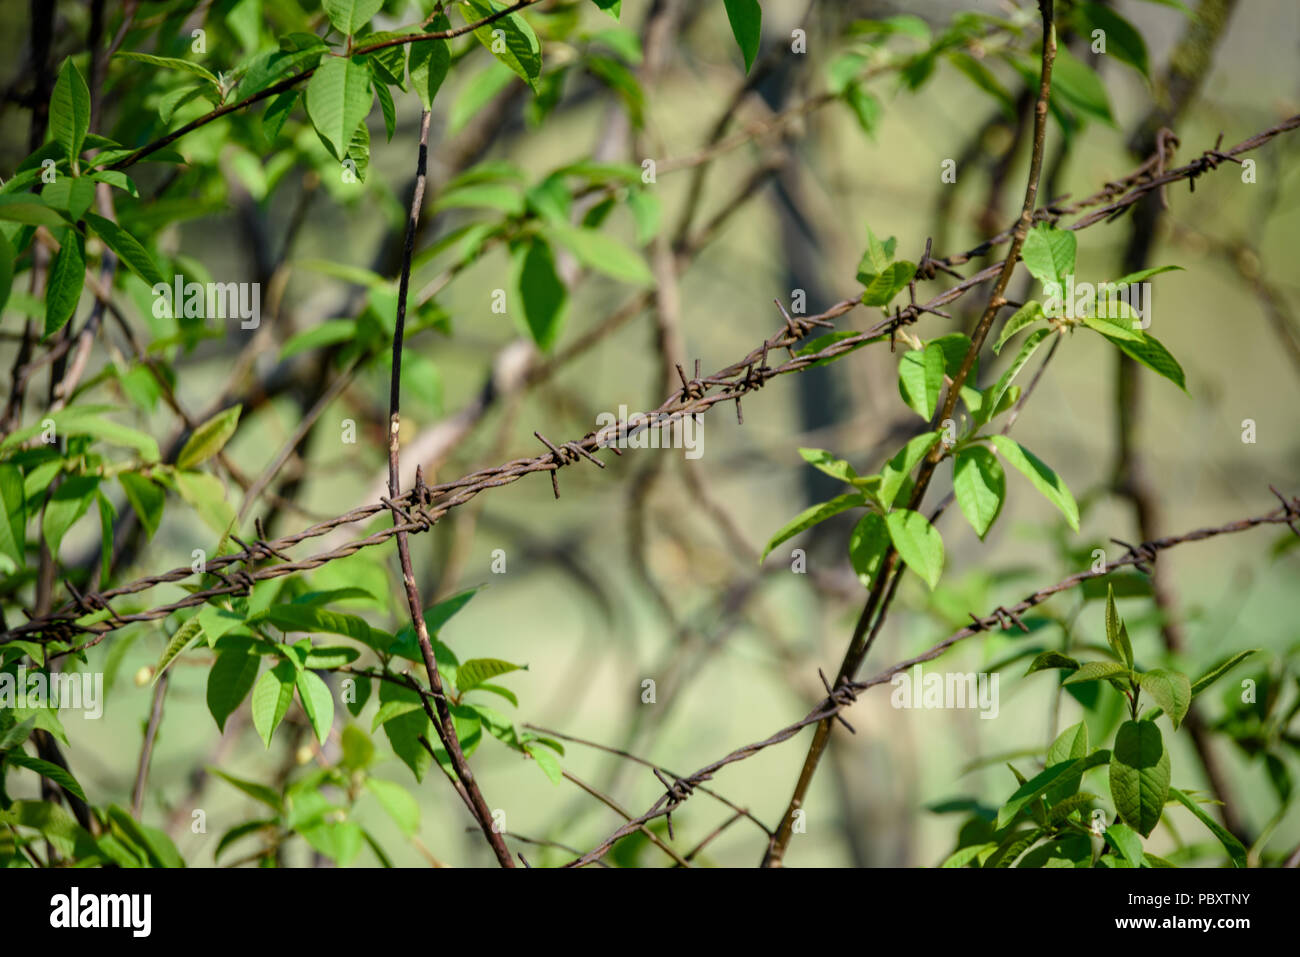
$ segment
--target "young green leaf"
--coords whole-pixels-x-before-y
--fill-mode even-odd
[[[90,97],[88,87],[73,61],[69,58],[64,60],[51,95],[49,106],[49,122],[54,140],[62,146],[69,161],[75,164],[82,150],[89,126],[90,114]]]
[[[1001,348],[1010,338],[1023,329],[1045,317],[1041,303],[1035,300],[1031,300],[1015,312],[1005,323],[999,336],[992,349],[995,354],[1000,353]]]
[[[861,297],[863,303],[868,306],[888,306],[895,296],[908,287],[915,273],[916,265],[908,261],[900,260],[889,265],[881,272],[870,279]]]
[[[924,433],[909,440],[902,449],[891,458],[881,469],[881,481],[877,495],[886,508],[892,508],[907,477],[941,438],[941,433],[936,431]]]
[[[146,535],[146,540],[150,540],[156,532],[161,522],[165,504],[165,491],[152,480],[141,474],[133,472],[122,472],[117,476],[127,499],[139,519]]]
[[[50,496],[46,504],[42,521],[42,531],[51,555],[57,559],[61,542],[65,534],[85,513],[94,499],[100,480],[98,476],[74,476],[65,480]]]
[[[84,217],[86,223],[118,257],[127,266],[151,287],[159,284],[166,285],[161,272],[151,256],[137,239],[115,223],[96,214],[87,212]]]
[[[1005,474],[995,455],[984,446],[973,445],[960,449],[955,457],[953,477],[954,492],[961,510],[982,541],[999,514],[1005,499]]]
[[[842,482],[851,483],[858,478],[857,473],[847,461],[837,458],[825,450],[806,448],[801,448],[797,451],[806,462],[826,474]]]
[[[1208,687],[1247,658],[1259,652],[1262,649],[1249,649],[1229,656],[1220,661],[1191,683],[1190,693],[1193,697]]]
[[[1044,285],[1054,282],[1064,287],[1066,283],[1065,277],[1074,272],[1077,242],[1073,232],[1057,228],[1049,224],[1039,223],[1027,234],[1021,253],[1024,264],[1031,274]]]
[[[760,564],[776,546],[797,534],[833,516],[849,509],[866,505],[866,498],[860,493],[846,493],[828,501],[812,506],[801,513],[780,529],[766,545],[760,558]]]
[[[413,87],[419,96],[425,109],[429,110],[447,75],[451,59],[449,41],[439,39],[411,44],[408,70]],[[439,13],[431,23],[429,29],[436,32],[450,29],[450,22],[444,13]]]
[[[241,412],[243,406],[237,404],[226,409],[199,425],[182,448],[176,460],[176,467],[191,470],[219,453],[236,431]]]
[[[1119,616],[1115,605],[1113,584],[1108,584],[1105,612],[1105,625],[1107,640],[1114,653],[1117,660],[1125,664],[1130,670],[1134,665],[1134,658],[1132,648],[1124,624]]]
[[[1185,373],[1179,363],[1156,338],[1146,333],[1140,339],[1130,340],[1103,331],[1102,334],[1118,348],[1131,358],[1173,382],[1186,393]]]
[[[254,726],[265,745],[269,749],[271,737],[286,713],[291,702],[298,672],[290,661],[281,660],[259,678],[253,690],[251,707]]]
[[[937,585],[944,565],[944,548],[941,535],[924,516],[917,512],[905,509],[899,509],[887,514],[885,521],[894,547],[904,562],[927,583],[932,591]]]
[[[891,542],[890,535],[884,519],[878,512],[868,511],[859,521],[851,533],[849,543],[849,554],[852,567],[865,587],[871,588],[884,556]]]
[[[197,615],[185,621],[171,637],[163,651],[154,669],[153,684],[155,684],[177,657],[203,637],[203,631],[200,619]]]
[[[1143,859],[1142,839],[1128,826],[1122,823],[1115,823],[1106,829],[1104,836],[1107,843],[1132,867],[1140,867]]]
[[[9,557],[20,570],[26,566],[25,556],[26,544],[25,534],[26,520],[26,506],[23,477],[20,467],[3,462],[0,466],[0,554]]]
[[[1060,653],[1049,651],[1038,654],[1026,672],[1026,676],[1043,670],[1060,669],[1075,671],[1080,667],[1080,663],[1076,660]]]
[[[1027,338],[1013,363],[1003,374],[994,387],[990,396],[986,396],[983,401],[983,406],[990,409],[995,409],[1000,405],[1002,398],[1008,390],[1012,382],[1042,343],[1048,336],[1054,334],[1051,328],[1037,329]]]
[[[1120,663],[1108,661],[1094,661],[1084,663],[1062,683],[1066,685],[1095,681],[1128,674],[1130,669]]]
[[[1139,684],[1170,718],[1176,731],[1188,711],[1192,694],[1189,679],[1183,674],[1163,669],[1153,669],[1139,675]]]
[[[1193,813],[1221,843],[1228,852],[1234,867],[1243,868],[1247,866],[1247,850],[1239,840],[1205,812],[1192,798],[1180,789],[1169,787],[1168,793]]]
[[[1169,791],[1170,777],[1170,758],[1157,725],[1151,721],[1130,721],[1123,722],[1117,733],[1110,763],[1109,776],[1111,795],[1121,820],[1146,838],[1151,834],[1159,820]]]
[[[1081,721],[1062,731],[1049,748],[1046,756],[1045,767],[1051,767],[1062,762],[1077,760],[1086,757],[1089,751],[1089,736],[1086,723]]]
[[[994,446],[1007,462],[1028,478],[1039,491],[1062,512],[1071,528],[1077,532],[1079,528],[1079,515],[1077,505],[1067,486],[1054,471],[1029,451],[1007,436],[995,435],[990,437]]]
[[[902,356],[899,363],[898,376],[900,394],[909,408],[928,421],[933,417],[943,388],[946,366],[944,350],[938,343],[931,342],[921,351],[909,351]]]
[[[319,742],[324,744],[332,726],[334,714],[334,703],[332,694],[323,680],[312,671],[305,668],[297,672],[296,683],[299,699]]]
[[[486,681],[499,675],[526,668],[526,667],[496,658],[478,658],[466,660],[457,669],[456,687],[463,693],[480,686]]]
[[[46,339],[64,326],[73,316],[82,294],[85,277],[84,239],[74,230],[68,230],[65,234],[61,247],[50,270],[46,294],[46,309],[43,335]]]
[[[758,0],[723,0],[734,38],[743,55],[746,74],[750,70],[757,54],[761,38],[761,26],[762,12]]]

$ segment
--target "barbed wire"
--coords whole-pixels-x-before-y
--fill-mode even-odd
[[[843,336],[814,351],[794,351],[814,328],[835,328],[832,321],[859,305],[858,298],[841,300],[817,315],[793,317],[783,313],[784,326],[741,359],[707,376],[700,376],[698,359],[691,379],[678,367],[682,386],[634,425],[625,419],[558,446],[536,432],[546,452],[472,472],[452,481],[430,486],[418,480],[413,488],[394,499],[385,498],[272,541],[254,540],[239,551],[213,557],[199,572],[189,564],[108,589],[83,593],[65,581],[73,599],[50,614],[35,617],[0,634],[0,644],[38,635],[41,641],[68,640],[81,633],[95,636],[74,650],[96,645],[106,634],[132,623],[159,619],[217,597],[246,594],[256,583],[313,569],[381,543],[399,534],[429,531],[444,515],[488,489],[506,486],[536,472],[550,472],[554,494],[559,497],[558,470],[584,460],[605,467],[594,455],[605,447],[621,456],[617,441],[649,428],[663,428],[689,415],[702,415],[718,403],[735,402],[738,420],[743,421],[741,398],[779,376],[803,371],[874,341],[893,340],[893,334],[926,314],[946,315],[940,309],[999,273],[1004,264],[1001,260],[971,275],[924,303],[915,302],[915,282],[910,288],[912,301],[864,331]],[[1186,165],[1161,172],[1163,160],[1151,159],[1128,176],[1067,207],[1050,204],[1035,211],[1035,218],[1052,222],[1098,205],[1090,214],[1063,228],[1075,230],[1119,216],[1146,194],[1182,180],[1194,179],[1300,125],[1299,113],[1223,151],[1217,143]],[[405,520],[321,553],[293,561],[284,551],[345,524],[362,522],[390,510]],[[111,600],[205,573],[220,583],[197,589],[178,601],[120,614],[109,605]],[[1009,231],[959,256],[941,259],[929,257],[929,243],[917,266],[917,279],[930,280],[942,271],[956,276],[951,263],[966,262],[1006,241]],[[790,358],[775,367],[767,365],[770,354],[785,349]],[[278,564],[256,564],[278,559]]]
[[[917,665],[936,659],[958,642],[986,631],[1016,627],[1027,630],[1021,618],[1024,613],[1058,593],[1069,590],[1088,580],[1105,577],[1121,567],[1133,566],[1149,574],[1149,565],[1159,553],[1182,544],[1245,531],[1263,525],[1287,525],[1300,537],[1300,497],[1286,498],[1274,490],[1282,505],[1268,513],[1215,526],[1197,529],[1180,535],[1164,537],[1135,545],[1113,540],[1126,549],[1123,556],[1100,567],[1077,573],[1032,593],[1013,606],[1000,605],[983,618],[971,615],[972,623],[955,632],[917,656],[899,662],[865,680],[840,683],[833,688],[827,685],[827,695],[804,717],[762,740],[744,746],[684,777],[675,777],[667,789],[644,814],[625,823],[589,851],[563,866],[581,867],[598,861],[618,840],[656,818],[670,814],[701,784],[710,780],[717,771],[790,739],[806,727],[837,717],[855,702],[860,693],[888,682],[897,674]]]

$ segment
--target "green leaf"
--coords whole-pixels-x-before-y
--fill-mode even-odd
[[[83,148],[90,121],[90,97],[87,85],[71,58],[66,58],[63,63],[51,95],[49,107],[49,123],[54,140],[62,146],[69,161],[75,164]]]
[[[473,30],[476,38],[501,62],[521,78],[535,91],[541,68],[541,45],[533,29],[519,13],[513,13]],[[480,21],[505,8],[495,0],[463,0],[462,12],[467,24]]]
[[[1108,583],[1106,608],[1105,609],[1105,624],[1107,640],[1117,659],[1130,669],[1134,667],[1134,657],[1132,647],[1125,626],[1118,614],[1114,599],[1114,589],[1113,584]]]
[[[943,861],[941,868],[959,868],[964,867],[974,861],[982,854],[987,851],[992,851],[996,849],[997,845],[992,843],[970,845],[960,848]]]
[[[85,802],[87,798],[82,788],[75,778],[64,768],[51,762],[29,756],[25,752],[16,749],[6,753],[4,763],[28,769],[56,783],[70,794]]]
[[[1128,674],[1129,670],[1125,665],[1110,661],[1093,661],[1084,663],[1062,683],[1066,685],[1095,681]]]
[[[25,548],[26,506],[22,473],[20,467],[6,463],[0,463],[0,555],[8,556],[19,569],[26,567]]]
[[[998,516],[1005,500],[1005,474],[995,455],[983,446],[973,445],[960,449],[955,457],[953,477],[954,492],[961,510],[982,541]]]
[[[1130,22],[1108,7],[1100,3],[1088,2],[1075,7],[1083,22],[1084,32],[1091,36],[1094,30],[1103,30],[1106,47],[1105,52],[1132,66],[1149,79],[1149,61],[1145,43],[1140,33]]]
[[[280,356],[282,360],[300,352],[357,339],[359,334],[358,321],[353,318],[338,318],[328,320],[292,336],[281,349]]]
[[[563,776],[562,768],[554,753],[547,749],[534,744],[530,743],[524,745],[524,749],[536,762],[553,784],[559,784]]]
[[[281,660],[259,678],[252,692],[251,707],[254,726],[268,750],[273,732],[286,714],[292,699],[298,671],[290,661]]]
[[[822,472],[842,482],[851,483],[858,477],[856,472],[848,462],[836,457],[826,450],[807,448],[799,448],[798,452],[805,461]]]
[[[1208,687],[1247,658],[1257,653],[1262,649],[1251,649],[1239,652],[1225,658],[1213,666],[1206,672],[1191,683],[1190,692],[1193,697]]]
[[[945,372],[945,355],[941,346],[933,342],[921,351],[909,351],[901,357],[898,369],[898,377],[900,393],[906,405],[928,422],[934,416],[943,387]]]
[[[758,52],[761,36],[761,28],[762,12],[758,0],[724,0],[726,11],[733,35],[744,59],[746,74],[750,70]]]
[[[1146,268],[1123,276],[1113,281],[1113,285],[1120,286],[1129,285],[1143,281],[1152,276],[1172,271],[1183,271],[1183,267],[1175,265],[1166,265],[1166,266]]]
[[[888,306],[895,296],[909,285],[915,273],[915,264],[900,260],[889,265],[881,272],[870,279],[861,297],[863,303],[868,306]]]
[[[997,355],[1007,340],[1026,327],[1040,320],[1045,318],[1041,303],[1035,300],[1031,300],[1015,312],[1005,323],[999,336],[991,350]]]
[[[1045,223],[1038,223],[1028,234],[1022,248],[1021,256],[1026,267],[1033,276],[1045,285],[1050,282],[1055,282],[1063,289],[1066,283],[1065,277],[1074,272],[1076,255],[1077,240],[1073,232],[1057,228]]]
[[[1143,860],[1143,847],[1141,838],[1127,825],[1120,823],[1116,823],[1107,828],[1104,834],[1106,841],[1133,867],[1140,867]]]
[[[1080,667],[1080,663],[1076,660],[1060,653],[1051,651],[1038,654],[1026,672],[1026,676],[1043,670],[1062,669],[1073,671]]]
[[[1086,723],[1081,721],[1062,731],[1049,748],[1046,757],[1045,766],[1050,767],[1063,762],[1078,760],[1087,756],[1089,749],[1089,736]]]
[[[1167,793],[1186,807],[1204,824],[1226,849],[1235,867],[1242,868],[1247,867],[1247,850],[1239,840],[1205,812],[1191,797],[1179,789],[1170,787]]]
[[[173,475],[177,490],[183,500],[193,508],[203,522],[218,534],[225,535],[231,528],[236,518],[236,512],[226,500],[224,487],[218,477],[198,471],[175,471]]]
[[[465,661],[458,667],[456,686],[462,692],[466,692],[501,674],[523,669],[527,667],[494,658],[477,658]]]
[[[0,231],[0,314],[2,314],[5,307],[9,300],[14,272],[14,261],[16,254],[12,244],[7,235]]]
[[[855,572],[864,586],[871,588],[891,541],[890,535],[883,516],[873,511],[868,511],[859,521],[850,535],[849,548],[850,561]]]
[[[1113,125],[1114,121],[1105,88],[1092,68],[1069,52],[1068,48],[1062,45],[1058,49],[1052,72],[1052,97],[1055,102],[1058,97],[1071,107]]]
[[[516,282],[520,292],[527,329],[539,348],[546,351],[553,345],[560,331],[567,301],[567,289],[559,276],[549,244],[540,238],[532,237],[516,245],[512,255]]]
[[[936,587],[942,572],[944,561],[944,548],[941,535],[924,516],[917,512],[905,509],[899,509],[887,514],[885,520],[892,542],[902,560],[927,583],[931,590]]]
[[[1179,363],[1155,337],[1145,333],[1139,340],[1130,340],[1104,332],[1104,336],[1123,352],[1131,358],[1173,382],[1186,393],[1185,373]]]
[[[0,823],[31,828],[42,834],[61,856],[86,864],[93,861],[100,855],[96,843],[89,833],[79,826],[73,816],[58,805],[48,802],[19,800],[0,812]]]
[[[75,230],[68,230],[51,267],[47,287],[45,322],[43,336],[47,338],[64,326],[72,317],[80,300],[84,285],[85,275],[84,240]]]
[[[326,59],[317,69],[308,83],[305,100],[306,110],[317,132],[326,143],[337,160],[344,161],[354,132],[369,112],[372,100],[369,71],[362,58],[331,57]]]
[[[337,646],[315,646],[308,651],[302,667],[315,670],[334,670],[348,665],[357,660],[361,653],[353,647],[341,645]]]
[[[1012,382],[1042,343],[1054,330],[1050,328],[1043,328],[1035,331],[1026,339],[1012,364],[1002,375],[992,390],[992,394],[984,400],[983,406],[993,411],[999,406],[1003,397],[1009,389]]]
[[[420,812],[418,803],[408,790],[395,782],[371,777],[366,779],[365,786],[376,798],[384,809],[398,826],[401,831],[409,837],[417,832],[420,826]]]
[[[867,499],[860,493],[846,493],[828,501],[810,507],[802,512],[779,530],[766,545],[760,558],[760,564],[776,546],[797,534],[833,516],[851,508],[864,506]]]
[[[1111,795],[1121,820],[1147,838],[1159,821],[1169,791],[1170,777],[1170,758],[1159,729],[1153,721],[1130,721],[1123,722],[1116,735],[1109,773]]]
[[[166,284],[160,271],[151,256],[136,238],[116,224],[100,216],[87,212],[84,217],[86,223],[118,257],[127,266],[150,286]]]
[[[881,480],[877,495],[886,508],[892,508],[907,477],[941,438],[941,433],[936,431],[922,434],[913,438],[881,468]]]
[[[896,244],[895,237],[890,237],[883,241],[879,241],[868,225],[867,229],[868,245],[859,263],[857,274],[858,280],[864,285],[868,285],[874,278],[888,269],[892,262]]]
[[[74,476],[67,479],[52,493],[45,506],[42,524],[42,531],[51,554],[57,559],[62,539],[71,526],[85,514],[93,500],[100,481],[99,476]]]
[[[234,434],[241,414],[242,406],[237,404],[222,411],[198,426],[182,448],[176,460],[176,466],[181,469],[192,469],[218,454]]]
[[[320,677],[311,671],[305,668],[297,673],[296,684],[301,704],[310,721],[318,741],[323,745],[328,737],[333,722],[334,712],[334,701],[330,689]]]
[[[393,751],[412,771],[418,781],[422,779],[433,759],[420,742],[421,736],[432,743],[434,732],[429,720],[421,705],[419,695],[412,689],[386,681],[379,683],[379,698],[382,712],[384,706],[395,701],[415,706],[385,721],[383,727]]]
[[[999,830],[1010,824],[1025,807],[1050,791],[1069,787],[1077,782],[1086,771],[1110,760],[1110,753],[1103,750],[1081,759],[1054,764],[1020,785],[999,810],[996,825]]]
[[[277,812],[283,812],[284,808],[283,802],[279,794],[273,789],[265,785],[233,776],[218,768],[209,766],[208,771],[224,780],[239,790],[258,801],[267,805]]]
[[[118,479],[123,488],[125,495],[146,533],[146,540],[152,539],[161,522],[165,505],[165,491],[157,484],[145,476],[134,472],[123,472],[118,475]]]
[[[1152,669],[1138,676],[1141,689],[1146,691],[1170,718],[1176,731],[1188,711],[1192,694],[1189,680],[1186,675],[1163,669]]]
[[[1000,435],[990,437],[994,446],[1007,462],[1028,478],[1037,489],[1062,512],[1071,528],[1077,532],[1079,528],[1079,516],[1077,504],[1068,488],[1055,472],[1027,449],[1008,437]]]
[[[178,58],[157,56],[149,54],[130,52],[118,52],[114,56],[158,67],[186,72],[206,80],[214,87],[220,87],[218,78],[202,65],[188,60]]]
[[[197,615],[185,621],[170,638],[155,667],[152,684],[156,684],[163,673],[167,670],[177,657],[203,637],[203,631],[200,619]]]
[[[425,109],[430,108],[447,75],[451,59],[450,46],[447,40],[431,40],[411,44],[408,69],[412,85],[419,96]],[[430,24],[430,30],[434,32],[450,29],[450,23],[445,14],[438,14]]]
[[[224,731],[224,726],[227,719],[239,706],[255,682],[261,659],[250,651],[247,644],[231,646],[220,651],[215,662],[209,672],[206,693],[206,703],[220,730]]]
[[[556,223],[549,223],[543,228],[546,234],[570,250],[582,264],[621,281],[638,284],[653,282],[653,276],[641,255],[616,240],[597,230]]]
[[[266,621],[286,632],[315,632],[320,631],[347,636],[379,651],[386,650],[392,640],[391,636],[357,616],[310,606],[291,604],[275,604],[250,619],[250,624]]]
[[[383,5],[383,0],[322,0],[322,5],[332,25],[341,33],[346,36],[354,35],[371,20]]]

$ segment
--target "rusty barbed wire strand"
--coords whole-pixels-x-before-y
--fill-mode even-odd
[[[663,795],[641,816],[630,820],[585,854],[562,866],[581,867],[596,862],[623,837],[654,819],[668,814],[690,797],[690,790],[711,779],[717,771],[790,739],[806,727],[836,718],[855,701],[860,693],[888,682],[897,674],[917,665],[933,660],[964,639],[995,628],[1024,627],[1021,615],[1055,595],[1073,588],[1089,580],[1103,577],[1120,568],[1141,565],[1163,551],[1180,545],[1244,531],[1264,525],[1289,525],[1300,518],[1300,497],[1286,498],[1272,490],[1284,502],[1281,506],[1265,514],[1161,538],[1127,547],[1125,554],[1099,569],[1080,572],[1038,590],[1011,606],[1001,605],[982,618],[972,615],[972,622],[918,655],[895,664],[865,680],[841,682],[804,717],[760,741],[743,746],[702,767],[691,775],[675,779],[676,787]]]
[[[956,299],[998,274],[1004,264],[999,260],[921,304],[908,304],[868,329],[838,339],[813,352],[794,352],[810,331],[849,312],[859,304],[858,298],[841,300],[817,315],[793,317],[743,358],[707,376],[693,378],[635,425],[622,421],[588,434],[553,451],[472,472],[452,481],[429,486],[421,482],[394,500],[412,518],[330,550],[295,561],[237,570],[232,582],[221,571],[243,562],[246,566],[263,552],[246,550],[213,557],[203,569],[223,583],[197,590],[179,600],[132,613],[118,613],[107,607],[107,601],[199,575],[189,564],[113,588],[85,594],[85,603],[108,618],[80,624],[75,620],[87,614],[81,602],[70,601],[54,612],[31,619],[0,634],[0,644],[36,635],[44,641],[66,639],[80,633],[96,636],[77,648],[91,647],[108,633],[133,622],[154,620],[217,597],[247,593],[253,583],[312,569],[388,540],[400,532],[417,533],[429,530],[443,515],[488,489],[509,485],[536,471],[553,473],[604,448],[622,454],[612,443],[650,428],[663,428],[688,415],[701,415],[720,402],[734,402],[778,376],[798,372],[889,335]],[[1045,206],[1035,212],[1035,219],[1070,215],[1099,203],[1106,203],[1064,229],[1077,230],[1121,214],[1149,192],[1184,179],[1192,180],[1218,167],[1224,157],[1236,157],[1300,126],[1299,113],[1225,150],[1209,149],[1189,163],[1157,175],[1142,174],[1120,197],[1106,202],[1114,193],[1104,189],[1055,214]],[[377,501],[262,545],[280,552],[346,524],[363,522],[391,509],[391,505]],[[772,350],[786,350],[791,358],[773,368],[765,363]],[[925,259],[938,271],[949,259]]]

